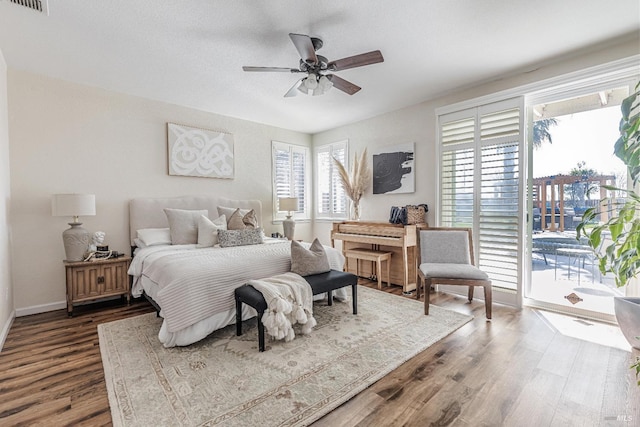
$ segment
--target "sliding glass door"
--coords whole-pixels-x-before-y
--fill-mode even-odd
[[[532,221],[528,230],[527,282],[524,295],[528,304],[603,320],[613,320],[613,297],[622,295],[623,291],[615,286],[613,277],[599,273],[595,251],[588,246],[584,238],[577,239],[576,227],[582,220],[582,215],[587,208],[597,206],[604,196],[624,197],[610,192],[605,186],[627,187],[627,173],[623,163],[613,155],[613,146],[619,135],[618,126],[621,116],[620,103],[629,93],[629,82],[611,82],[567,92],[560,90],[529,97],[528,103],[530,136],[529,143],[530,156],[528,204]],[[608,209],[602,209],[602,213],[587,228],[607,219]]]

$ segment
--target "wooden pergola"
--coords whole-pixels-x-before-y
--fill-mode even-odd
[[[606,198],[606,190],[602,185],[615,185],[615,175],[578,176],[570,175],[554,175],[533,179],[534,206],[540,207],[541,216],[541,229],[546,230],[546,215],[550,215],[549,231],[564,231],[565,227],[564,189],[564,185],[572,185],[576,183],[581,183],[598,182],[600,190],[600,199]],[[603,209],[601,213],[601,221],[607,221],[607,212]],[[547,195],[550,194],[550,212],[547,212]],[[559,213],[555,213],[556,200],[558,203],[559,209]],[[555,220],[558,215],[558,221]],[[555,227],[558,223],[558,228]]]

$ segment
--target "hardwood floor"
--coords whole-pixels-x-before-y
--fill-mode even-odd
[[[432,293],[432,303],[473,314],[474,320],[412,359],[316,423],[315,426],[444,426],[448,425],[497,426],[631,426],[640,423],[640,389],[629,366],[633,359],[632,353],[563,334],[536,310],[526,309],[520,311],[494,304],[492,321],[485,321],[483,302],[466,303],[466,299],[442,293]],[[0,425],[112,425],[97,335],[97,324],[154,311],[144,300],[127,306],[117,302],[78,307],[73,318],[68,318],[65,310],[18,318],[14,322],[0,356]],[[597,325],[577,319],[569,321],[592,335]],[[384,290],[401,296],[401,287],[391,287]],[[362,280],[361,285],[376,288],[376,283]]]

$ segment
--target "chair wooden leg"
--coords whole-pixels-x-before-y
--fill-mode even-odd
[[[424,286],[424,283],[420,274],[417,274],[416,287],[416,299],[419,300],[421,295],[421,287]]]
[[[485,303],[486,315],[487,319],[491,319],[492,317],[492,289],[491,284],[487,284],[489,285],[484,285],[484,295]]]
[[[472,302],[474,295],[475,286],[469,286],[468,293],[468,301],[471,302]]]
[[[429,315],[430,294],[431,285],[431,281],[432,280],[428,279],[424,281],[424,307],[425,315]]]

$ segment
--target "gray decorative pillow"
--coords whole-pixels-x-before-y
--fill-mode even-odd
[[[331,269],[329,263],[326,253],[322,245],[316,237],[308,249],[303,246],[298,242],[294,240],[291,241],[291,271],[300,275],[301,276],[305,276],[327,272]]]
[[[261,244],[263,243],[263,233],[262,228],[248,228],[241,230],[218,230],[218,240],[221,247],[227,247]]]
[[[169,223],[169,225],[172,245],[183,244],[193,244],[197,243],[198,235],[198,221],[201,215],[208,216],[208,210],[186,210],[165,208],[164,211]]]
[[[257,228],[257,219],[254,210],[250,210],[244,214],[243,214],[241,209],[237,208],[228,220],[227,223],[227,230],[241,230],[247,228]]]

